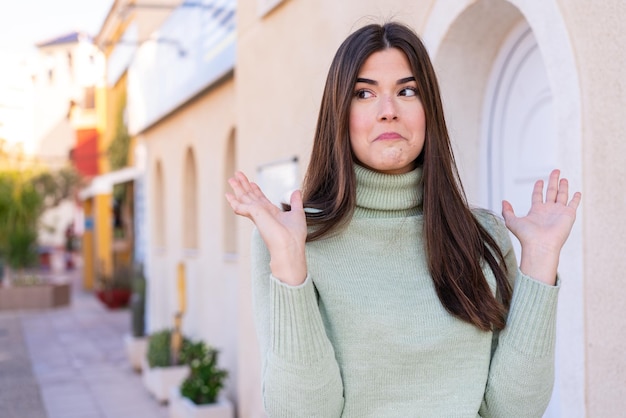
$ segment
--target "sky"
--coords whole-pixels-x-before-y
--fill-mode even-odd
[[[113,3],[113,0],[0,0],[0,52],[20,53],[34,48],[34,44],[60,36],[76,30],[83,31],[93,36],[97,34]]]

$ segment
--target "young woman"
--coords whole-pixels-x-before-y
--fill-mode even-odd
[[[252,244],[254,301],[257,329],[263,354],[263,391],[266,410],[271,417],[541,417],[552,394],[558,258],[574,222],[580,194],[568,201],[568,182],[552,171],[544,197],[542,181],[535,183],[529,215],[517,218],[509,202],[503,202],[503,215],[507,226],[520,241],[523,253],[518,267],[506,227],[495,215],[468,207],[453,159],[435,74],[423,44],[412,30],[398,23],[366,26],[350,35],[339,48],[331,66],[324,91],[310,163],[301,192],[293,192],[289,210],[282,211],[270,203],[259,188],[239,172],[229,181],[234,193],[226,196],[236,214],[250,218],[256,226]]]

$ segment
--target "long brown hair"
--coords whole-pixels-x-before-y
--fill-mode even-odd
[[[331,64],[323,94],[310,162],[303,184],[304,206],[319,209],[313,213],[307,213],[307,224],[312,227],[307,239],[311,241],[323,238],[338,230],[350,220],[356,204],[356,181],[353,167],[354,161],[349,138],[349,115],[354,86],[360,69],[365,61],[372,53],[389,48],[396,48],[404,52],[413,72],[426,117],[425,147],[415,163],[423,168],[423,223],[429,269],[440,301],[451,314],[484,330],[504,328],[512,292],[506,276],[506,268],[502,253],[494,239],[479,223],[468,206],[452,152],[436,76],[426,49],[415,32],[401,24],[392,22],[382,25],[372,24],[355,31],[340,46]],[[495,275],[499,298],[493,295],[481,267],[481,260],[485,260]]]

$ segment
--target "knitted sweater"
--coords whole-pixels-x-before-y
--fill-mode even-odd
[[[285,285],[270,274],[268,252],[258,232],[253,233],[252,248],[253,292],[256,325],[263,358],[263,391],[265,407],[270,417],[356,417],[445,417],[487,417],[506,418],[541,417],[550,398],[553,381],[556,306],[558,289],[532,279],[519,272],[507,230],[499,219],[485,211],[478,210],[473,213],[496,240],[505,257],[514,291],[505,329],[499,333],[485,332],[450,315],[441,304],[428,271],[422,227],[420,182],[421,169],[399,175],[383,175],[355,165],[357,180],[357,207],[349,224],[335,236],[306,244],[308,275],[304,283],[298,286]],[[495,279],[488,266],[483,269],[491,288],[495,292]]]

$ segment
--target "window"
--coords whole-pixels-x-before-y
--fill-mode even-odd
[[[154,201],[155,215],[153,221],[155,237],[156,248],[165,248],[165,226],[166,222],[165,205],[165,197],[166,197],[162,165],[160,161],[157,161],[155,170],[154,193]]]
[[[194,152],[189,147],[185,155],[183,193],[183,202],[184,204],[182,212],[183,222],[183,244],[185,249],[198,249],[198,208],[197,185],[197,173]]]
[[[92,85],[91,87],[86,87],[84,90],[84,96],[83,107],[86,109],[95,109],[95,89]]]
[[[222,199],[224,215],[223,228],[222,232],[223,236],[222,244],[224,253],[226,258],[234,257],[237,252],[237,230],[236,226],[237,222],[236,216],[226,199]],[[225,192],[230,192],[231,189],[228,183],[228,179],[233,176],[236,168],[236,146],[235,131],[233,130],[227,142],[225,157],[224,174],[224,182]]]

